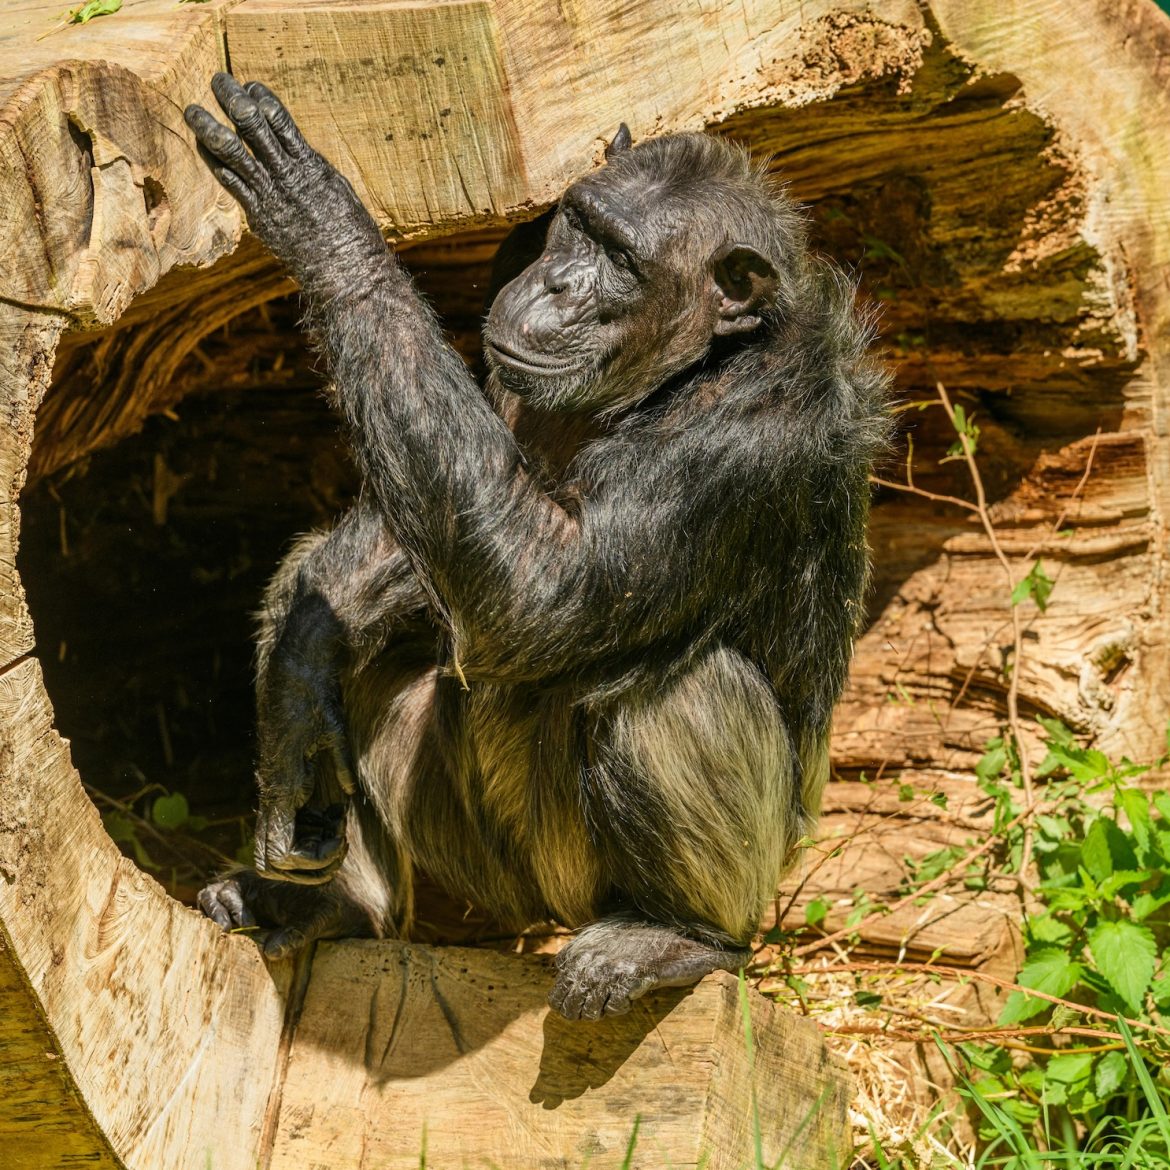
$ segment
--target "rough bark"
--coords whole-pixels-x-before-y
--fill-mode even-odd
[[[1161,751],[1170,684],[1165,559],[1170,481],[1168,267],[1170,260],[1168,22],[1147,0],[990,3],[715,2],[683,11],[663,2],[478,0],[446,4],[129,0],[120,13],[34,40],[58,19],[60,0],[23,0],[0,35],[0,412],[0,928],[0,1012],[30,1092],[56,1119],[40,1128],[0,1110],[18,1165],[44,1165],[42,1141],[128,1167],[279,1164],[320,1072],[315,1155],[350,1148],[352,1129],[328,1130],[330,1106],[372,1074],[353,1032],[335,1052],[314,1046],[306,1013],[329,978],[356,979],[369,998],[382,977],[362,965],[395,948],[336,947],[297,973],[263,967],[247,940],[223,938],[120,856],[86,798],[53,722],[15,559],[25,476],[46,476],[138,430],[146,418],[227,371],[200,346],[239,314],[290,291],[195,155],[180,115],[188,101],[211,102],[206,79],[224,62],[279,89],[313,141],[341,165],[386,229],[460,299],[509,220],[535,213],[599,160],[602,143],[624,119],[636,137],[706,125],[764,151],[810,210],[821,245],[861,268],[883,307],[882,336],[906,401],[928,398],[937,379],[978,412],[994,516],[1008,551],[1043,556],[1058,580],[1048,612],[1031,616],[1020,685],[1025,711],[1056,714],[1112,752],[1147,758]],[[1009,614],[1006,585],[985,537],[965,512],[886,492],[874,509],[875,603],[834,739],[838,776],[885,773],[953,797],[945,814],[927,800],[893,801],[844,782],[830,789],[824,834],[884,833],[856,838],[800,892],[842,898],[861,880],[878,896],[901,878],[900,858],[979,831],[980,811],[964,773],[1003,720],[1002,628]],[[1011,908],[991,900],[875,924],[862,941],[877,952],[911,947],[973,965],[1000,951]],[[937,492],[964,488],[955,464],[937,465],[953,438],[934,412],[913,416],[919,484]],[[727,987],[713,982],[674,1010],[704,1028],[727,1014]],[[528,1013],[520,1049],[501,1052],[501,1066],[523,1068],[550,1026]],[[523,1124],[536,1146],[564,1127],[530,1102]],[[622,1071],[653,1061],[654,1042],[642,1037]],[[702,1117],[743,1115],[744,1078],[727,1089],[736,1108]],[[796,1025],[772,1019],[760,1024],[774,1038]],[[1093,473],[1068,511],[1091,453]]]

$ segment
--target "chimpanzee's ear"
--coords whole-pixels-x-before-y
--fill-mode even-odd
[[[713,275],[717,297],[715,334],[722,336],[751,331],[759,326],[761,319],[760,313],[773,299],[777,286],[777,272],[771,261],[750,245],[730,243],[720,249],[713,258]]]
[[[622,122],[610,143],[605,147],[604,154],[607,160],[629,149],[633,143],[630,131],[626,123]]]

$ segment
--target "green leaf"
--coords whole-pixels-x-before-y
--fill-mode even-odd
[[[1078,745],[1073,732],[1060,720],[1044,716],[1037,716],[1037,721],[1049,735],[1045,745],[1050,747],[1057,746],[1069,749],[1076,749]]]
[[[1170,888],[1167,888],[1167,884],[1164,880],[1159,889],[1153,892],[1145,891],[1139,893],[1131,901],[1131,918],[1136,921],[1142,921],[1158,910],[1170,903]]]
[[[1060,1031],[1066,1028],[1081,1024],[1083,1020],[1083,1013],[1072,1007],[1063,1004],[1059,1004],[1054,1006],[1049,1025],[1054,1031]]]
[[[1157,949],[1153,933],[1146,927],[1127,920],[1101,922],[1088,932],[1090,949],[1097,970],[1134,1014],[1141,1014],[1145,993],[1150,987],[1154,974]]]
[[[1153,802],[1163,820],[1170,821],[1170,791],[1159,791],[1153,794]]]
[[[1142,851],[1148,850],[1150,846],[1152,825],[1150,813],[1149,799],[1145,793],[1136,788],[1125,788],[1118,793],[1117,801],[1130,824],[1135,840]]]
[[[1088,1085],[1092,1070],[1093,1058],[1091,1054],[1083,1053],[1056,1055],[1048,1063],[1044,1071],[1044,1081],[1043,1100],[1049,1104],[1063,1104],[1067,1102],[1070,1095],[1083,1091]]]
[[[1055,582],[1045,574],[1041,560],[1037,561],[1031,568],[1026,576],[1017,583],[1011,594],[1012,605],[1018,605],[1029,599],[1033,600],[1042,613],[1046,610],[1048,600]]]
[[[914,884],[926,884],[950,869],[959,861],[967,850],[965,846],[953,845],[933,852],[918,860],[906,856],[905,860],[912,874]]]
[[[1149,870],[1115,870],[1109,877],[1101,882],[1099,891],[1102,898],[1113,898],[1130,886],[1139,886],[1153,878],[1153,873]]]
[[[1050,950],[1054,947],[1066,948],[1071,940],[1073,932],[1071,927],[1051,914],[1040,914],[1026,919],[1025,927],[1031,948],[1037,951]],[[1046,948],[1039,944],[1049,944]]]
[[[177,829],[182,827],[189,821],[189,806],[186,797],[181,793],[174,793],[166,796],[159,797],[154,801],[151,811],[151,818],[155,824],[164,829]]]
[[[1104,1102],[1113,1096],[1125,1081],[1129,1066],[1125,1054],[1119,1051],[1111,1051],[1102,1056],[1095,1066],[1093,1078],[1093,1090],[1096,1097]]]
[[[1045,1080],[1058,1082],[1072,1086],[1089,1080],[1093,1058],[1089,1053],[1059,1054],[1050,1059],[1045,1070]]]
[[[87,1],[69,12],[66,19],[70,23],[83,25],[95,17],[117,13],[122,7],[123,0],[85,0]]]
[[[1079,981],[1083,973],[1082,964],[1070,960],[1067,954],[1061,951],[1046,949],[1039,952],[1027,962],[1020,972],[1017,981],[1021,986],[1057,997],[1064,997]],[[1050,1006],[1048,1002],[1015,990],[1009,997],[1000,1016],[999,1023],[1003,1025],[1020,1022],[1038,1014]]]
[[[809,902],[805,909],[805,919],[807,924],[815,927],[820,925],[825,919],[830,904],[826,899],[819,897]]]
[[[1002,741],[997,739],[989,742],[984,756],[978,761],[975,767],[975,773],[978,779],[985,782],[997,777],[1002,773],[1007,762],[1007,750]]]
[[[901,254],[885,241],[869,235],[864,235],[863,240],[867,248],[862,259],[882,259],[891,260],[903,268],[907,267],[906,261]]]
[[[900,784],[898,791],[898,798],[899,802],[903,803],[912,802],[915,798],[915,791],[912,785],[908,784]]]
[[[883,1000],[883,995],[873,992],[860,990],[854,993],[854,1000],[857,1006],[865,1008],[875,1007],[881,1004]]]
[[[853,891],[853,907],[847,916],[845,924],[846,928],[851,929],[867,916],[873,906],[873,902],[865,891],[858,887]]]
[[[1138,868],[1136,854],[1128,837],[1115,822],[1104,816],[1096,818],[1086,834],[1081,853],[1081,860],[1085,869],[1098,884],[1103,881],[1117,870],[1132,871]]]
[[[1163,1010],[1170,1008],[1170,969],[1159,975],[1151,984],[1150,992],[1157,1006]]]

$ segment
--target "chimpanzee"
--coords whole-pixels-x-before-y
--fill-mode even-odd
[[[220,182],[241,202],[251,228],[299,282],[363,478],[360,499],[330,532],[305,537],[283,563],[265,598],[258,653],[259,807],[255,867],[204,889],[199,904],[220,925],[268,924],[265,953],[277,958],[318,937],[408,931],[415,869],[517,928],[552,918],[583,931],[559,954],[550,1003],[569,1019],[622,1013],[643,993],[738,967],[795,844],[812,826],[826,781],[831,711],[843,685],[867,580],[868,470],[886,434],[885,377],[866,355],[868,333],[847,278],[808,250],[801,215],[739,148],[706,134],[674,134],[633,146],[624,124],[607,150],[607,165],[568,187],[530,264],[496,294],[485,323],[486,395],[450,345],[348,182],[306,143],[283,104],[264,86],[217,73],[211,85],[236,134],[195,105],[185,115]],[[524,239],[500,250],[515,264]]]

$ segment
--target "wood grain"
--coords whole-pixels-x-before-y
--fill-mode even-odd
[[[187,101],[211,102],[206,79],[222,63],[275,82],[314,139],[354,181],[388,232],[415,241],[475,228],[474,246],[556,198],[567,181],[598,163],[603,142],[624,119],[636,137],[708,125],[778,157],[799,196],[820,209],[827,247],[858,264],[882,244],[895,255],[873,288],[886,306],[886,346],[909,398],[940,377],[979,403],[997,517],[1012,551],[1036,550],[1060,572],[1051,610],[1031,621],[1021,690],[1029,710],[1058,714],[1113,753],[1157,754],[1170,705],[1170,610],[1165,586],[1170,506],[1170,203],[1169,21],[1140,0],[889,3],[708,0],[684,9],[661,0],[456,0],[451,3],[127,0],[121,13],[34,40],[60,13],[60,0],[16,0],[0,30],[0,399],[0,929],[0,1043],[12,1057],[0,1123],[45,1158],[81,1155],[134,1168],[303,1165],[325,1157],[378,1166],[416,1156],[424,1122],[435,1150],[505,1162],[512,1145],[555,1164],[620,1162],[634,1117],[645,1108],[639,1158],[744,1160],[747,1078],[732,986],[716,979],[671,1006],[652,1003],[609,1032],[573,1030],[544,1015],[542,968],[383,944],[321,948],[298,1025],[285,1013],[291,971],[264,968],[248,940],[222,937],[119,856],[76,779],[33,658],[34,634],[15,569],[20,498],[37,418],[50,470],[131,432],[182,388],[175,376],[207,331],[288,288],[257,250],[239,249],[241,217],[195,154],[181,115]],[[983,831],[959,809],[965,770],[1002,719],[1002,668],[994,635],[1008,604],[990,549],[965,514],[882,496],[873,521],[880,590],[838,724],[834,761],[843,775],[902,768],[953,793],[949,812],[884,810],[900,831],[873,850],[859,837],[807,888],[845,900],[856,880],[887,889],[901,856]],[[833,1106],[812,1113],[836,1134],[841,1085],[809,1035],[757,1002],[757,1081],[770,1141],[782,1143],[821,1095],[807,1070],[824,1076]],[[1001,905],[975,899],[930,922],[890,919],[867,934],[870,948],[943,947],[957,961],[983,963],[1003,939]],[[1049,536],[1092,452],[1096,464],[1070,538]],[[846,839],[870,811],[832,793],[825,829]],[[945,453],[948,436],[924,419],[920,450]],[[63,330],[60,383],[47,390]]]
[[[748,1054],[736,980],[727,974],[711,977],[694,990],[662,993],[640,1000],[628,1015],[600,1022],[568,1022],[549,1012],[546,999],[552,976],[546,961],[474,950],[352,942],[319,946],[290,1058],[271,1170],[296,1170],[308,1166],[342,1166],[363,1170],[417,1167],[424,1146],[428,1165],[449,1166],[621,1166],[636,1119],[640,1119],[632,1166],[642,1168],[708,1166],[712,1170],[738,1170],[753,1159],[753,1092],[758,1105],[765,1158],[770,1165],[784,1154],[790,1170],[819,1170],[846,1163],[848,1077],[827,1052],[816,1025],[780,1011],[753,991],[748,998],[755,1044],[754,1066]]]
[[[165,1166],[203,1168],[209,1158],[215,1170],[254,1170],[265,1106],[274,1085],[289,965],[267,970],[251,940],[226,936],[199,915],[168,898],[155,881],[121,856],[103,829],[70,764],[67,747],[54,732],[36,661],[30,658],[0,675],[0,921],[3,925],[6,963],[20,967],[20,983],[5,982],[0,1012],[28,1028],[40,1011],[54,1034],[66,1070],[106,1141],[128,1167],[144,1170]],[[0,1127],[22,1122],[6,1093],[0,1101]],[[70,1146],[64,1139],[58,1160]]]

